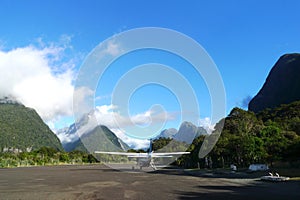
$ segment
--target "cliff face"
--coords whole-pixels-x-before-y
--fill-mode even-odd
[[[300,54],[296,53],[292,54],[286,54],[280,57],[280,58],[276,63],[270,72],[263,86],[256,96],[249,102],[248,109],[257,113],[258,112],[266,108],[273,108],[282,104],[286,104],[290,103],[294,101],[300,100]]]

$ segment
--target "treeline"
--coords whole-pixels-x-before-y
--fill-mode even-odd
[[[283,105],[274,109],[268,109],[256,114],[255,113],[238,108],[234,108],[228,116],[216,125],[215,132],[221,130],[220,126],[224,121],[224,125],[219,139],[217,143],[206,158],[199,159],[198,155],[201,146],[204,140],[204,136],[197,137],[188,149],[192,153],[189,155],[185,155],[178,159],[175,164],[186,167],[208,167],[208,165],[215,167],[227,167],[231,164],[235,164],[239,167],[247,167],[253,163],[266,163],[271,166],[275,163],[283,162],[288,163],[294,167],[300,167],[300,101],[285,105]]]
[[[75,164],[94,163],[98,162],[93,155],[84,152],[78,151],[67,152],[59,151],[53,148],[49,147],[43,147],[37,150],[30,152],[12,153],[14,152],[4,152],[0,153],[0,167],[10,167],[31,166],[50,165],[71,164]]]
[[[300,101],[298,101],[287,105],[283,105],[273,109],[268,109],[259,113],[255,113],[238,108],[234,108],[227,117],[221,120],[215,127],[215,131],[209,136],[213,137],[215,133],[221,132],[220,138],[209,154],[204,158],[199,159],[199,151],[206,136],[202,135],[194,139],[191,145],[170,139],[162,138],[153,141],[153,150],[165,152],[180,151],[190,150],[191,154],[180,157],[173,164],[187,168],[208,167],[220,168],[229,167],[231,163],[241,167],[247,167],[253,163],[265,163],[271,165],[281,162],[288,163],[295,167],[300,167]],[[128,158],[124,156],[112,155],[97,155],[97,160],[93,155],[80,151],[64,152],[55,148],[43,147],[31,152],[24,152],[14,153],[4,152],[0,153],[0,167],[28,166],[35,165],[81,164],[84,163],[93,163],[99,160],[106,162],[131,162]],[[142,150],[128,150],[134,152],[145,152]],[[224,125],[223,129],[221,128],[223,123]]]

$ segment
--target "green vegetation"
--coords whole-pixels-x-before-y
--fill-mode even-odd
[[[273,109],[268,109],[256,114],[250,111],[246,111],[239,108],[234,108],[225,120],[224,127],[221,135],[217,143],[207,157],[212,161],[212,167],[227,167],[231,164],[235,164],[239,167],[247,167],[252,163],[267,163],[271,166],[277,163],[289,163],[289,166],[295,167],[299,167],[300,153],[300,100],[287,105],[282,105]],[[199,149],[204,140],[204,136],[200,136],[195,139],[187,151],[191,151],[191,155],[185,155],[178,159],[175,164],[187,167],[208,167],[205,158],[201,159],[198,158]]]
[[[92,130],[79,139],[69,144],[65,145],[65,149],[66,151],[70,151],[77,150],[85,152],[93,152],[97,150],[106,151],[121,151],[128,150],[129,148],[130,147],[121,140],[109,129],[105,126],[100,126],[96,127]]]
[[[0,152],[14,151],[15,152],[25,152],[38,149],[45,146],[47,147],[51,147],[57,150],[63,150],[62,146],[59,140],[56,136],[42,120],[36,112],[35,110],[26,107],[20,104],[14,103],[0,103]]]
[[[26,152],[16,153],[10,152],[0,153],[0,167],[10,167],[29,166],[50,165],[73,164],[95,163],[98,161],[92,156],[94,155],[89,154],[79,151],[65,152],[57,151],[56,149],[49,147],[43,147],[38,150],[37,150],[30,152]]]

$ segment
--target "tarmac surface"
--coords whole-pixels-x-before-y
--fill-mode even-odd
[[[225,177],[218,177],[206,175],[192,174],[182,170],[174,169],[161,170],[144,173],[145,172],[129,171],[127,172],[114,170],[102,165],[87,165],[83,166],[59,166],[18,168],[0,169],[0,199],[63,199],[144,199],[148,200],[167,199],[273,199],[300,199],[300,181],[290,181],[277,183],[267,182],[263,182],[256,178]]]

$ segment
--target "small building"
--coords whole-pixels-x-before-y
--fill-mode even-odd
[[[249,166],[249,170],[254,171],[265,171],[269,169],[268,165],[264,164],[252,164]]]
[[[232,165],[231,163],[230,168],[232,171],[237,171],[237,166],[233,164]]]

